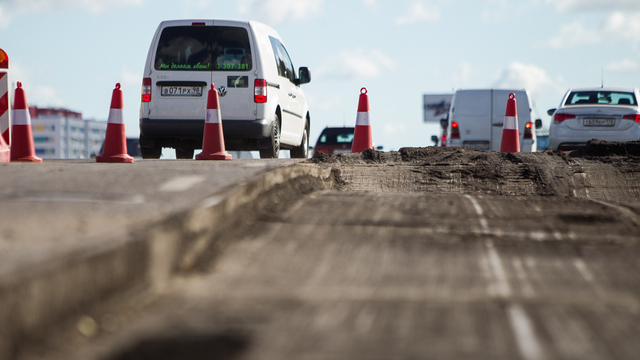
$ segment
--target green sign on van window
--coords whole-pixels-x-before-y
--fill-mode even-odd
[[[221,63],[217,63],[216,66],[216,70],[249,70],[249,65],[247,64],[243,64],[225,63],[219,64]]]
[[[198,63],[193,65],[187,64],[178,64],[172,63],[170,64],[160,64],[159,69],[160,70],[206,70],[210,69],[211,65],[212,64],[204,64]]]

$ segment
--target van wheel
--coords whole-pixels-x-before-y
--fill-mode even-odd
[[[280,149],[280,122],[277,113],[274,117],[274,119],[270,139],[270,145],[267,149],[263,149],[259,150],[260,154],[260,158],[278,158]]]
[[[176,155],[176,159],[193,159],[194,153],[194,149],[177,148],[175,149]]]
[[[140,150],[142,159],[160,159],[160,158],[162,154],[162,147],[158,146],[146,147],[140,146]]]
[[[308,120],[305,124],[305,128],[303,133],[302,140],[300,146],[295,147],[290,150],[291,157],[294,158],[308,158],[309,142],[309,125]]]

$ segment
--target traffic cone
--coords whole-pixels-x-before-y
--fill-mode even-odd
[[[0,162],[10,162],[10,149],[4,140],[4,138],[0,133]]]
[[[504,122],[500,148],[500,152],[520,152],[520,148],[517,113],[517,105],[514,93],[510,93],[507,103]]]
[[[357,117],[351,151],[353,153],[361,152],[367,149],[373,149],[373,147],[369,114],[369,102],[367,93],[367,89],[363,87],[360,92]]]
[[[217,91],[212,83],[208,93],[202,148],[202,152],[195,156],[195,160],[232,160],[232,155],[226,152],[224,141],[220,107],[219,106],[219,99]]]
[[[123,115],[123,94],[120,83],[117,83],[113,91],[104,143],[102,153],[96,157],[96,162],[134,163],[133,157],[127,154],[127,149],[124,120]]]
[[[22,87],[22,83],[18,82],[15,92],[13,109],[12,114],[12,125],[11,138],[10,161],[33,162],[41,163],[42,159],[36,156],[35,153],[30,114],[29,113],[25,92]]]

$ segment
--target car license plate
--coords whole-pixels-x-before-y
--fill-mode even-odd
[[[202,86],[161,86],[161,96],[193,96],[197,97],[202,96]]]
[[[334,149],[333,154],[338,155],[336,154],[351,153],[351,149],[350,148],[348,149]]]
[[[583,126],[588,127],[611,127],[615,125],[615,121],[614,119],[592,118],[585,118],[583,121]]]
[[[487,142],[475,142],[477,143],[471,142],[466,142],[462,145],[465,147],[472,150],[477,150],[488,151],[490,148],[490,144]]]

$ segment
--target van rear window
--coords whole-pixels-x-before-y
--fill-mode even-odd
[[[156,53],[154,68],[158,70],[189,71],[247,71],[252,69],[252,61],[250,45],[248,34],[246,28],[236,27],[212,26],[178,26],[165,28],[161,34]]]

